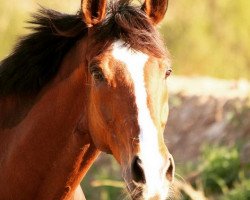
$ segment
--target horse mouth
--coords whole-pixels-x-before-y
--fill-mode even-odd
[[[147,190],[145,185],[136,186],[135,184],[130,184],[129,188],[128,186],[126,187],[129,194],[131,200],[166,200],[171,199],[171,187],[168,188],[169,192],[166,192],[166,194],[163,194],[157,193],[153,195],[149,195],[149,197],[146,193],[145,190]]]

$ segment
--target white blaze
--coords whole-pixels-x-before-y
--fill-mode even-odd
[[[148,55],[128,48],[128,47],[122,45],[122,41],[118,41],[114,43],[112,55],[118,60],[124,62],[129,72],[134,84],[135,95],[136,103],[138,111],[138,122],[140,129],[139,139],[140,149],[139,156],[142,161],[145,176],[146,180],[146,185],[144,193],[144,198],[148,198],[157,194],[160,195],[166,194],[160,197],[161,199],[165,199],[168,192],[168,188],[166,188],[166,181],[165,175],[162,174],[164,162],[159,149],[158,137],[158,133],[156,128],[151,117],[149,109],[147,105],[147,94],[145,86],[144,71],[145,65],[148,59]]]

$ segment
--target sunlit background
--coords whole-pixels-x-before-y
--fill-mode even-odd
[[[159,29],[172,56],[174,75],[169,81],[170,96],[170,116],[168,125],[166,129],[166,142],[175,158],[177,167],[176,186],[181,193],[172,199],[189,199],[200,200],[204,199],[225,200],[250,200],[250,194],[250,99],[250,87],[249,83],[250,75],[250,0],[240,0],[236,1],[228,0],[170,0],[168,11],[164,21],[160,24]],[[0,60],[4,59],[11,51],[19,36],[29,33],[26,21],[30,20],[30,14],[38,9],[39,5],[67,13],[76,13],[80,6],[80,0],[52,0],[0,0]],[[109,156],[103,155],[92,168],[82,183],[87,199],[115,200],[125,198],[126,194],[123,189],[123,185],[121,181],[119,167],[115,161]]]

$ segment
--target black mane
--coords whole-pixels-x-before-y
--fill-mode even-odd
[[[31,34],[20,39],[19,43],[15,47],[13,53],[10,55],[0,63],[0,97],[12,94],[32,94],[36,93],[52,78],[56,75],[63,57],[67,52],[75,43],[78,39],[82,37],[87,31],[86,25],[84,23],[80,14],[74,15],[67,15],[51,10],[42,8],[38,13],[33,16],[33,20],[29,22],[33,26],[29,27],[32,31]]]
[[[15,94],[35,94],[39,92],[41,88],[47,84],[57,73],[62,59],[72,46],[87,33],[87,27],[83,20],[81,12],[75,15],[68,15],[43,8],[35,15],[30,23],[33,33],[27,36],[22,38],[15,48],[12,54],[0,63],[0,97]],[[166,49],[155,28],[150,22],[146,14],[139,7],[130,5],[130,0],[121,0],[110,3],[106,17],[103,22],[93,27],[95,42],[109,45],[116,40],[121,39],[127,46],[139,51],[151,54],[157,57],[167,56]]]

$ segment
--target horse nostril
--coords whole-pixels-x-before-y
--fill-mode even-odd
[[[145,184],[146,182],[144,172],[142,167],[142,163],[139,157],[137,156],[136,156],[133,161],[131,166],[132,176],[133,180],[138,183],[142,183]]]
[[[174,163],[172,156],[169,158],[169,160],[170,164],[166,172],[167,181],[168,179],[170,182],[173,181],[174,173],[175,168]]]

